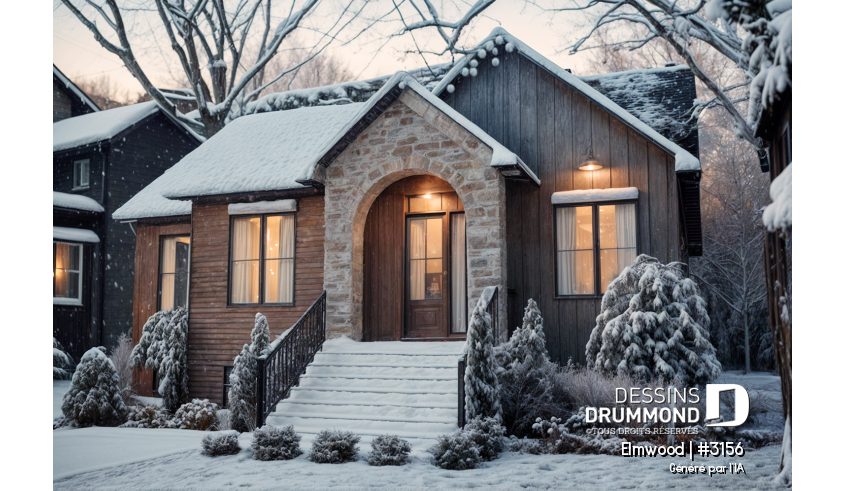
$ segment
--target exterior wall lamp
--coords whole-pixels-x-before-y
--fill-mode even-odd
[[[590,171],[602,169],[604,167],[597,161],[596,161],[593,155],[593,150],[591,145],[588,153],[588,157],[578,168],[583,171]]]

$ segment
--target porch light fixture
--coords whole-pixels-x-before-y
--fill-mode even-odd
[[[592,145],[589,149],[589,155],[586,161],[585,161],[579,166],[579,170],[586,171],[590,171],[602,169],[604,167],[597,161],[596,161],[593,155]]]
[[[426,194],[422,196],[422,198],[427,199],[431,199],[431,194]]]

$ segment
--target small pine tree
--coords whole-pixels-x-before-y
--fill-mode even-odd
[[[255,323],[251,335],[252,344],[245,344],[240,354],[236,357],[230,377],[230,388],[228,394],[228,400],[232,424],[234,428],[240,431],[251,431],[255,429],[256,419],[256,406],[258,357],[265,355],[269,351],[270,343],[269,327],[266,317],[258,312],[255,317]]]
[[[702,384],[714,379],[721,373],[721,366],[716,357],[716,351],[710,342],[708,329],[710,323],[705,304],[694,281],[683,276],[679,263],[662,264],[654,258],[641,254],[632,266],[627,268],[610,284],[602,301],[601,310],[586,349],[588,368],[607,373],[630,374],[648,379],[659,377],[669,380],[676,379],[685,384]]]
[[[64,350],[61,344],[53,336],[53,380],[66,380],[70,378],[73,363],[71,358]]]
[[[467,335],[467,348],[465,380],[465,411],[467,420],[479,417],[490,417],[502,423],[502,411],[499,398],[499,383],[496,372],[497,366],[493,352],[493,342],[490,315],[477,306],[472,314]]]
[[[132,352],[132,365],[136,368],[147,368],[158,372],[159,378],[158,392],[162,396],[164,407],[174,413],[188,398],[187,348],[188,332],[188,310],[183,307],[154,313],[144,325],[142,336]]]
[[[126,419],[127,409],[121,397],[121,390],[117,373],[112,362],[101,348],[92,348],[84,354],[73,376],[70,388],[63,398],[62,411],[66,422],[74,426],[82,427],[97,426],[117,426]]]

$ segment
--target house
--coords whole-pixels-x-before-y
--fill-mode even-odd
[[[91,346],[111,346],[120,334],[131,331],[135,238],[133,230],[106,218],[167,169],[200,144],[200,138],[159,111],[154,101],[102,111],[93,111],[53,123],[53,219],[54,277],[53,290],[54,336],[76,360]]]
[[[100,111],[100,109],[94,101],[80,89],[53,64],[53,123],[72,117]]]
[[[393,341],[460,341],[465,339],[469,312],[489,286],[498,288],[493,321],[513,330],[529,297],[536,299],[543,313],[548,348],[554,361],[581,360],[607,284],[640,253],[649,254],[666,263],[702,253],[698,196],[699,167],[695,127],[674,134],[690,151],[655,130],[611,98],[612,77],[585,81],[560,68],[500,28],[481,43],[478,52],[462,59],[428,88],[403,71],[394,75],[365,101],[256,113],[235,120],[112,214],[114,219],[132,224],[137,231],[134,342],[138,341],[144,321],[163,306],[161,285],[179,281],[189,306],[188,374],[190,395],[223,404],[228,370],[249,336],[256,311],[266,315],[274,337],[291,327],[323,294],[327,335],[373,343],[341,342],[331,355],[343,358],[321,364],[313,383],[326,383],[322,393],[356,387],[356,402],[326,418],[342,426],[341,413],[368,397],[375,400],[398,387],[446,387],[440,396],[453,399],[456,355],[455,343],[389,343]],[[667,67],[624,77],[648,75],[669,80],[677,87],[677,104],[691,104],[694,91],[688,67]],[[177,243],[187,244],[186,258],[173,267],[172,258],[180,254]],[[414,352],[433,365],[403,364]],[[291,409],[294,420],[317,408]],[[376,388],[354,379],[357,368]],[[391,356],[387,365],[369,356]],[[149,375],[141,390],[151,391]]]

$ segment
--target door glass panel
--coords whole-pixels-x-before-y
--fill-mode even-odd
[[[424,219],[412,219],[410,222],[410,248],[411,259],[422,259],[426,257],[425,252],[425,234],[426,224]]]
[[[427,219],[426,242],[426,258],[442,258],[442,218],[432,218]]]
[[[441,299],[443,294],[443,262],[442,258],[443,248],[443,220],[441,216],[437,218],[425,218],[411,219],[409,224],[410,278],[410,288],[411,300],[422,300]]]

